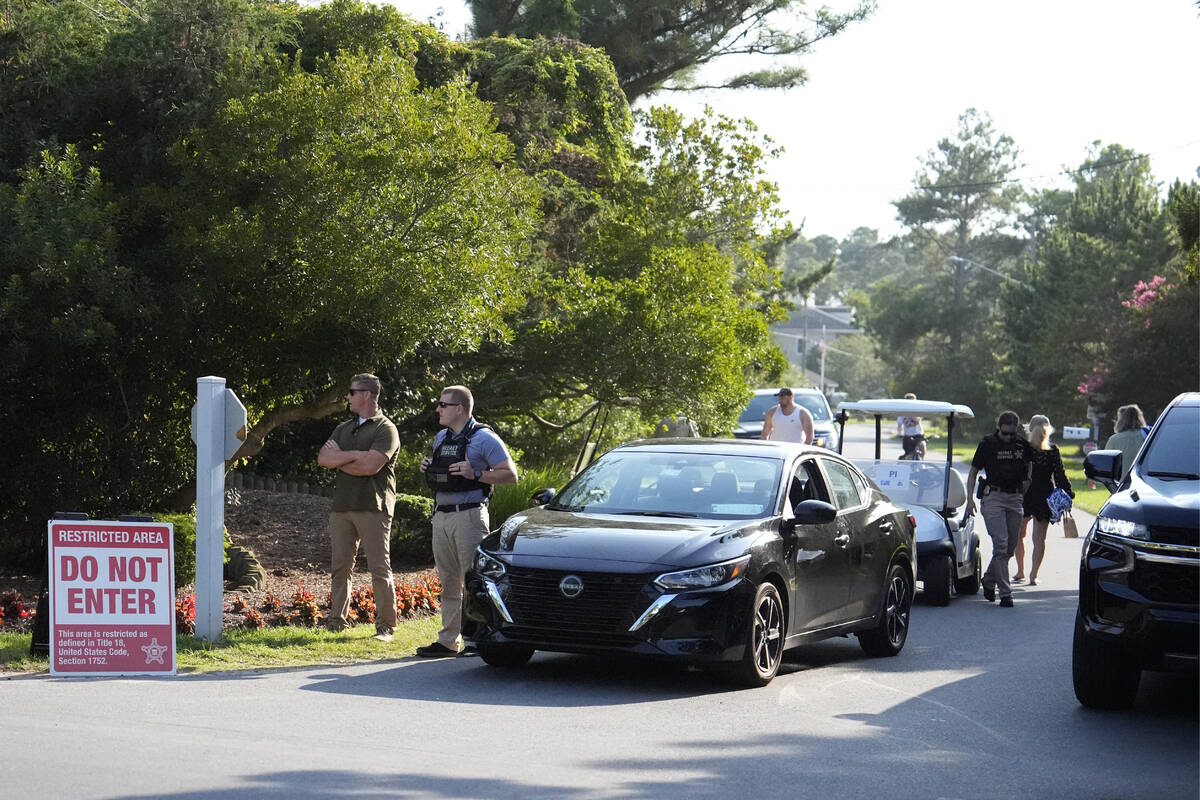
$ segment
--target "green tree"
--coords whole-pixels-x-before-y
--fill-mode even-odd
[[[1075,187],[1064,204],[1058,197],[1051,198],[1048,230],[1038,243],[1022,277],[1034,291],[1008,287],[999,295],[1003,327],[999,347],[1006,355],[1006,364],[996,379],[1014,405],[1071,424],[1084,420],[1089,399],[1106,419],[1121,404],[1140,401],[1137,396],[1115,396],[1096,385],[1096,376],[1112,373],[1113,337],[1119,322],[1130,314],[1120,303],[1131,298],[1136,284],[1167,274],[1166,267],[1176,249],[1171,242],[1169,220],[1146,159],[1122,146],[1094,144],[1075,174]],[[1125,346],[1131,352],[1141,352],[1145,348]]]
[[[743,88],[789,88],[805,82],[805,72],[796,61],[817,42],[840,33],[847,25],[865,18],[874,10],[874,0],[864,0],[845,13],[837,13],[825,7],[809,11],[802,0],[705,0],[691,3],[678,0],[468,0],[476,36],[567,37],[604,49],[614,63],[622,89],[631,102],[658,89]],[[698,71],[716,61],[752,57],[754,68],[714,82],[702,79]]]
[[[915,191],[895,203],[899,217],[908,230],[902,245],[906,269],[876,282],[856,304],[857,318],[893,366],[898,385],[926,397],[939,397],[990,410],[988,386],[1004,363],[1004,355],[996,350],[995,296],[1006,280],[1001,270],[1019,254],[1024,244],[1012,227],[1022,191],[1009,177],[1018,164],[1018,151],[1012,139],[995,131],[987,115],[970,108],[960,116],[955,134],[939,141],[917,174]]]

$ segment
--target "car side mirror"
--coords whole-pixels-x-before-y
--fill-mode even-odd
[[[540,506],[545,505],[552,501],[557,495],[557,490],[554,488],[543,488],[533,493],[530,499],[531,503],[536,506]]]
[[[1096,450],[1087,454],[1084,461],[1084,468],[1085,476],[1090,480],[1102,483],[1111,493],[1116,491],[1117,486],[1123,474],[1123,452],[1119,450]]]
[[[804,500],[796,506],[795,511],[794,524],[799,525],[822,524],[834,521],[837,514],[836,507],[822,500]]]

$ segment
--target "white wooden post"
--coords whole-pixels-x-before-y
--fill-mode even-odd
[[[215,643],[222,633],[223,592],[225,463],[237,450],[246,434],[247,417],[245,408],[233,392],[225,387],[225,378],[213,376],[197,378],[197,402],[192,411],[192,437],[197,447],[196,578],[196,636]]]
[[[197,399],[193,419],[193,438],[197,447],[196,582],[196,636],[214,643],[220,638],[222,627],[223,595],[224,485],[224,404],[225,378],[208,376],[197,379]]]

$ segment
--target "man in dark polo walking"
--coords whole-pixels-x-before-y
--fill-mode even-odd
[[[419,467],[436,495],[432,526],[432,543],[435,562],[443,588],[441,599],[443,627],[434,643],[416,649],[417,655],[423,657],[454,656],[462,650],[462,606],[465,576],[477,547],[489,531],[488,503],[494,485],[517,482],[517,468],[500,437],[490,428],[473,419],[473,395],[466,386],[451,386],[444,389],[437,404],[439,423],[445,428],[435,436],[432,456],[423,459]]]
[[[360,540],[372,575],[376,622],[375,640],[392,641],[397,618],[395,588],[390,563],[390,531],[396,496],[394,464],[399,445],[397,428],[378,408],[382,384],[375,375],[365,373],[354,376],[346,396],[349,410],[355,417],[338,425],[318,454],[319,466],[338,470],[329,525],[332,550],[331,565],[331,608],[327,624],[331,630],[340,631],[348,624],[349,602],[352,571]]]

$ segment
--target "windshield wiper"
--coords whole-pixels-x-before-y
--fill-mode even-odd
[[[618,515],[635,515],[650,516],[680,518],[698,518],[699,514],[694,513],[663,511],[625,511],[621,512],[614,512]]]
[[[548,510],[572,512],[580,512],[584,510],[585,506],[569,506],[553,504],[545,506]]]
[[[1200,475],[1193,473],[1186,473],[1166,471],[1151,471],[1146,474],[1150,477],[1171,478],[1176,478],[1188,480],[1200,480]]]

